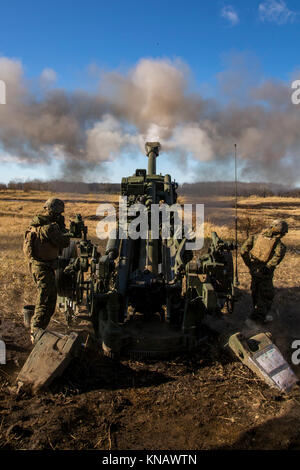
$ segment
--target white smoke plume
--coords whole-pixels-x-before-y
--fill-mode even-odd
[[[7,89],[7,104],[0,107],[0,143],[7,162],[8,155],[30,162],[49,162],[52,158],[61,159],[63,173],[76,177],[99,163],[113,160],[124,152],[143,151],[145,140],[160,140],[164,151],[179,156],[183,159],[193,158],[199,161],[212,161],[226,160],[233,151],[234,143],[238,143],[239,155],[244,161],[244,173],[255,179],[259,174],[267,179],[289,183],[298,178],[300,142],[300,109],[291,103],[290,83],[257,80],[256,71],[244,64],[242,70],[234,67],[220,74],[220,90],[227,90],[227,95],[214,100],[203,97],[199,91],[194,91],[191,72],[186,64],[179,60],[155,59],[142,59],[127,73],[111,72],[100,74],[97,92],[91,93],[82,90],[70,92],[53,87],[57,77],[53,69],[44,69],[39,80],[33,83],[26,80],[21,62],[0,56],[0,79],[5,81]]]

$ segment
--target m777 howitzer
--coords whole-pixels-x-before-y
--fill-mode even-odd
[[[150,216],[154,206],[164,205],[172,209],[177,202],[177,185],[170,176],[156,175],[156,159],[159,155],[160,144],[156,142],[148,142],[145,147],[148,158],[148,171],[139,168],[132,177],[122,178],[121,195],[127,197],[127,207],[129,211],[138,204],[143,204],[146,209],[147,225],[147,236],[143,238],[124,238],[117,236],[108,240],[104,256],[100,256],[95,246],[87,240],[87,231],[80,216],[71,225],[71,230],[76,236],[83,232],[83,239],[77,243],[77,257],[75,246],[65,251],[59,261],[60,265],[57,274],[58,289],[69,317],[74,311],[76,305],[86,306],[96,333],[106,354],[112,356],[118,355],[123,352],[137,357],[151,357],[166,355],[186,349],[192,350],[202,338],[201,326],[204,315],[219,313],[226,304],[228,312],[233,310],[233,266],[230,246],[225,243],[214,232],[208,254],[193,262],[193,251],[187,248],[188,241],[185,237],[177,238],[174,223],[175,215],[171,212],[170,219],[171,223],[169,237],[164,239],[162,219],[158,219],[158,228]]]
[[[87,237],[87,229],[80,214],[70,223],[70,233],[75,239],[59,258],[56,279],[60,305],[64,307],[69,324],[79,310],[85,309],[93,327],[100,346],[106,355],[112,357],[127,355],[136,359],[163,357],[183,351],[192,351],[205,337],[203,324],[207,316],[218,316],[222,313],[232,313],[234,304],[234,272],[232,252],[236,247],[221,240],[216,232],[212,232],[210,245],[206,253],[197,258],[187,245],[188,240],[182,236],[178,238],[175,226],[176,215],[172,211],[177,202],[177,183],[171,180],[170,175],[156,175],[156,159],[159,155],[160,146],[159,142],[148,142],[145,147],[148,160],[148,171],[138,168],[133,176],[121,179],[121,195],[126,198],[128,213],[139,205],[141,213],[143,205],[147,228],[145,237],[123,237],[121,220],[116,234],[108,239],[104,255],[100,254],[96,246]],[[229,347],[236,356],[262,378],[269,374],[269,383],[282,389],[288,389],[295,381],[295,377],[270,339],[264,333],[247,339],[235,330],[228,340]],[[20,382],[31,382],[36,389],[51,382],[57,374],[61,374],[78,344],[77,334],[61,337],[46,331],[41,336],[19,375]],[[152,219],[153,208],[162,204],[170,209],[170,234],[165,238],[162,218]],[[263,370],[272,353],[282,369],[273,368],[272,373]],[[43,357],[46,373],[41,381],[38,355]]]

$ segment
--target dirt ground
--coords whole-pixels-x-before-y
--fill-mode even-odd
[[[38,212],[49,194],[36,192],[29,193],[6,191],[0,193],[0,260],[1,264],[0,281],[0,335],[7,345],[7,364],[0,366],[0,449],[112,449],[165,449],[300,449],[300,392],[297,385],[290,394],[283,394],[267,386],[220,347],[217,333],[207,327],[207,339],[195,354],[175,357],[166,361],[134,361],[126,359],[116,362],[103,357],[97,349],[91,348],[70,365],[62,377],[54,382],[49,390],[33,397],[22,395],[16,396],[9,390],[32,348],[28,330],[24,327],[21,312],[24,303],[34,303],[35,289],[27,270],[22,251],[22,235],[33,214]],[[299,222],[300,216],[300,199],[284,198],[261,198],[251,197],[239,201],[239,242],[243,241],[248,233],[252,233],[266,225],[274,217],[285,217],[291,229],[285,239],[288,250],[285,258],[277,270],[275,276],[276,297],[274,304],[274,321],[269,329],[287,360],[291,363],[292,341],[300,338],[299,304],[300,246]],[[206,219],[205,234],[208,238],[210,230],[215,230],[227,240],[234,239],[233,201],[229,198],[208,199],[199,201],[186,198],[184,202],[204,202]],[[247,269],[239,258],[239,281],[238,299],[233,316],[215,321],[214,330],[223,331],[245,327],[245,322],[251,310],[251,299],[249,291],[250,278]],[[79,212],[86,217],[91,239],[96,242],[96,208],[100,202],[116,202],[116,196],[63,194],[62,198],[67,202],[66,216],[72,216]],[[50,329],[68,331],[62,314],[57,313],[51,322]],[[293,366],[296,375],[300,378],[300,366]]]

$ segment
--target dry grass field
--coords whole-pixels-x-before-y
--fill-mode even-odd
[[[0,276],[1,314],[5,317],[9,317],[17,315],[24,303],[34,303],[34,286],[30,278],[22,250],[23,236],[25,230],[33,216],[43,210],[43,203],[53,194],[45,192],[31,192],[29,193],[6,191],[0,193],[0,218],[1,224],[0,228],[1,272]],[[96,210],[100,203],[107,202],[115,202],[118,196],[100,195],[89,195],[59,194],[56,196],[63,199],[66,203],[66,208],[65,217],[67,222],[70,218],[74,218],[77,213],[81,213],[86,219],[89,231],[89,237],[93,242],[97,241],[96,232],[97,219],[96,218]]]
[[[118,364],[105,362],[100,358],[94,367],[90,361],[77,364],[47,392],[38,397],[15,397],[8,391],[31,349],[28,330],[24,327],[21,312],[23,304],[34,303],[35,287],[28,272],[22,251],[23,233],[33,215],[39,212],[50,193],[3,191],[0,195],[0,319],[0,335],[7,343],[7,364],[0,367],[0,448],[9,449],[252,449],[300,449],[300,394],[297,388],[290,395],[282,395],[261,382],[241,364],[230,359],[210,342],[194,357],[181,357],[165,362],[144,362],[123,361]],[[250,197],[239,199],[239,244],[246,236],[263,228],[274,218],[283,217],[289,224],[290,229],[284,241],[288,248],[286,257],[276,271],[274,283],[277,290],[274,306],[275,321],[270,328],[276,342],[289,362],[292,353],[291,344],[293,339],[300,339],[300,199],[275,197],[267,198]],[[214,229],[226,240],[234,240],[234,201],[230,198],[182,198],[181,202],[205,203],[205,237]],[[79,212],[85,217],[91,240],[96,241],[96,209],[101,202],[117,202],[117,196],[107,195],[55,194],[66,202],[66,220]],[[250,279],[247,269],[239,257],[239,295],[233,319],[226,319],[227,325],[239,325],[241,329],[251,309],[251,300],[249,291]],[[65,328],[62,315],[57,314],[49,326]],[[300,377],[300,366],[294,366],[295,373]]]

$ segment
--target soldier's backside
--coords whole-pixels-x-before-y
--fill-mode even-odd
[[[273,283],[274,271],[284,257],[286,252],[286,248],[280,238],[288,231],[283,224],[284,229],[278,230],[274,224],[269,228],[257,235],[248,237],[241,249],[241,255],[245,263],[249,268],[252,280],[251,286],[253,305],[254,310],[252,314],[252,318],[265,320],[269,311],[271,308],[275,293]]]
[[[24,252],[27,254],[31,273],[38,289],[34,315],[31,322],[31,334],[32,342],[34,342],[34,337],[38,329],[45,329],[48,325],[56,307],[57,291],[55,281],[55,270],[57,266],[57,259],[62,249],[69,246],[70,238],[66,232],[63,224],[59,222],[64,218],[59,214],[51,214],[40,214],[34,217],[25,235]]]

